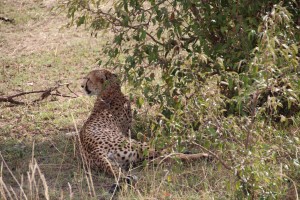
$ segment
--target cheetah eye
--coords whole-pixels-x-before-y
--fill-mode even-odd
[[[105,80],[106,79],[100,78],[100,80],[99,80],[101,84],[103,84]]]
[[[84,85],[81,85],[82,88],[84,88]]]

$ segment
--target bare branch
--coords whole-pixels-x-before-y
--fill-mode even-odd
[[[14,19],[12,19],[5,17],[0,17],[0,20],[11,23],[14,23],[15,22]]]
[[[7,102],[18,105],[23,105],[26,103],[18,101],[13,99],[14,98],[8,97],[0,97],[0,102]]]
[[[77,97],[79,96],[69,88],[69,84],[66,85],[66,86],[69,91]]]
[[[58,96],[70,98],[75,98],[79,96],[77,95],[68,88],[69,83],[66,84],[60,84],[56,86],[49,88],[45,90],[39,90],[35,91],[23,92],[9,96],[5,97],[0,97],[0,102],[7,102],[16,105],[22,105],[35,103],[43,100],[49,97],[50,96]],[[26,102],[15,100],[14,98],[27,95],[29,94],[41,94],[40,97],[28,103]],[[65,85],[66,85],[69,90],[74,94],[77,96],[75,97],[67,95],[61,94],[57,89]],[[57,92],[55,93],[51,93],[55,91]]]
[[[232,170],[232,167],[227,164],[217,155],[211,151],[207,149],[201,145],[194,142],[193,143],[193,144],[199,147],[203,150],[207,152],[217,159],[226,169],[231,170]]]

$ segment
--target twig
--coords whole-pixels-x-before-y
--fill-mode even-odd
[[[69,84],[66,85],[66,86],[69,91],[77,97],[79,96],[69,88]]]
[[[43,100],[50,96],[58,96],[70,98],[74,98],[78,97],[78,95],[75,97],[61,94],[57,89],[62,86],[66,85],[67,86],[70,84],[68,83],[66,84],[60,84],[58,85],[45,90],[40,90],[27,92],[23,92],[9,96],[5,97],[0,97],[0,102],[7,102],[16,105],[22,105],[35,103]],[[22,101],[15,100],[14,98],[30,94],[38,94],[41,93],[40,97],[36,99],[31,102],[27,103]],[[56,93],[51,93],[54,91],[56,91]],[[69,88],[68,89],[72,92]]]
[[[85,8],[89,11],[93,13],[95,13],[101,15],[111,22],[114,26],[118,26],[125,27],[135,30],[139,30],[140,28],[141,27],[146,25],[148,24],[136,25],[138,26],[132,25],[128,25],[130,24],[123,25],[123,22],[118,18],[110,14],[103,11],[104,10],[99,9],[96,11],[91,10],[90,8]],[[164,43],[163,43],[159,41],[153,36],[148,32],[145,30],[144,30],[146,35],[151,38],[154,42],[160,45],[164,46]]]
[[[199,147],[203,150],[207,152],[217,159],[226,169],[231,170],[232,170],[232,167],[227,164],[217,155],[211,151],[207,149],[201,145],[194,142],[192,142],[193,144]]]
[[[55,91],[61,86],[59,85],[48,89],[43,92],[42,92],[41,96],[37,99],[33,101],[33,103],[44,100],[45,99],[50,96],[52,91]]]
[[[60,93],[56,93],[58,94],[51,94],[51,96],[56,96],[68,98],[76,98],[76,97],[68,95],[64,95]]]
[[[295,194],[295,200],[299,200],[299,197],[297,187],[297,183],[292,179],[286,175],[281,173],[279,174],[282,176],[283,176],[288,179],[292,182],[294,187],[295,192],[294,196]]]
[[[12,19],[5,17],[0,17],[0,20],[11,23],[14,23],[14,19]]]
[[[7,102],[18,105],[23,105],[26,103],[18,101],[13,99],[14,98],[8,97],[0,97],[0,102]]]

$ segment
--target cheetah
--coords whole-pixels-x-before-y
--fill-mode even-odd
[[[89,75],[84,78],[84,81],[81,86],[85,91],[89,95],[97,95],[98,97],[96,102],[94,106],[93,114],[98,113],[104,111],[103,115],[110,115],[107,117],[101,115],[101,119],[104,119],[111,120],[111,122],[104,122],[102,123],[113,124],[118,127],[121,132],[126,136],[128,136],[132,121],[132,117],[130,101],[126,97],[121,91],[120,84],[118,79],[116,75],[106,70],[95,70],[91,72],[90,71]],[[109,84],[108,88],[104,88]],[[101,120],[99,121],[105,121]]]
[[[143,151],[149,148],[146,144],[135,141],[129,137],[129,130],[131,125],[132,119],[131,109],[129,101],[121,91],[120,81],[118,79],[116,75],[104,69],[91,71],[85,78],[81,86],[88,95],[96,95],[97,97],[93,110],[79,133],[80,148],[86,161],[91,167],[95,167],[100,169],[115,177],[118,177],[120,173],[125,175],[125,171],[131,163],[135,163],[141,161],[143,158]]]
[[[79,133],[80,148],[86,161],[91,167],[95,167],[115,177],[115,178],[120,177],[124,178],[129,166],[147,159],[143,152],[148,151],[148,157],[158,157],[159,154],[153,150],[146,144],[142,143],[130,138],[128,133],[131,125],[132,117],[130,103],[121,91],[121,85],[116,75],[105,69],[91,71],[85,78],[81,86],[89,95],[97,95],[93,110]],[[206,154],[201,154],[200,157],[209,156]],[[185,155],[184,157],[194,156],[192,155]]]

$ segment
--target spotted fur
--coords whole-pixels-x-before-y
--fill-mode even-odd
[[[102,69],[103,70],[95,70],[89,73],[84,79],[82,87],[89,95],[98,95],[92,112],[79,133],[80,143],[81,149],[86,159],[90,165],[101,169],[109,174],[116,176],[120,171],[124,172],[131,163],[135,163],[141,161],[143,158],[143,151],[148,148],[146,144],[141,143],[131,139],[128,135],[132,119],[130,104],[129,100],[122,94],[120,84],[117,78],[117,76],[106,70]]]

